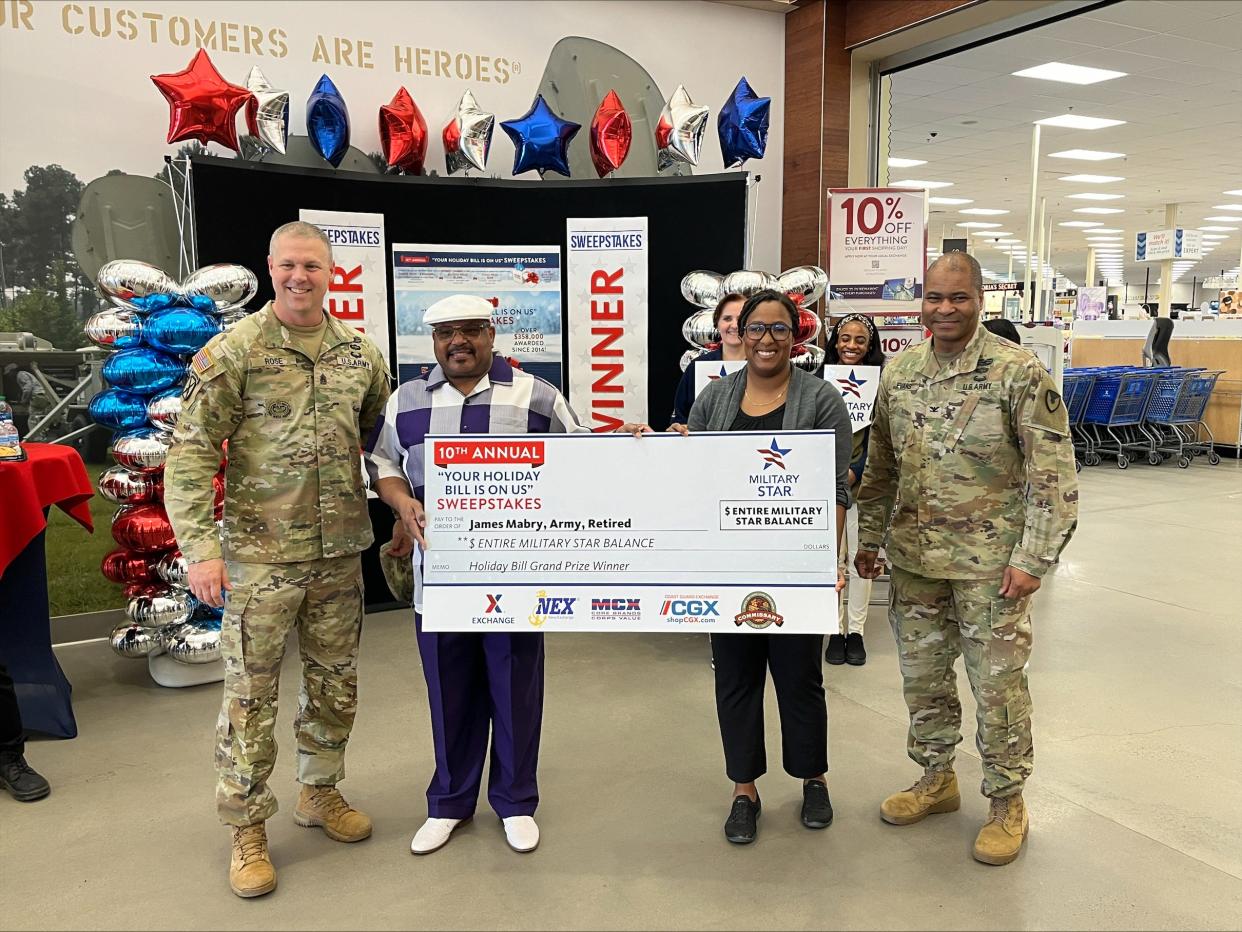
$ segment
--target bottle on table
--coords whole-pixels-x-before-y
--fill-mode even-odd
[[[21,445],[19,436],[14,422],[12,409],[3,395],[0,395],[0,461],[22,461],[26,459],[26,454]]]

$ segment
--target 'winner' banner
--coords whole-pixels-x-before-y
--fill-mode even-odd
[[[568,399],[577,414],[593,431],[611,431],[625,422],[647,422],[647,378],[646,349],[648,318],[648,288],[647,217],[631,218],[571,218],[567,219],[568,348]]]
[[[334,268],[327,295],[328,313],[369,336],[389,361],[390,369],[395,372],[390,354],[388,318],[387,261],[383,214],[301,209],[300,220],[316,225],[324,231],[332,245]]]

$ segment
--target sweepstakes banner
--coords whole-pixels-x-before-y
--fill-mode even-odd
[[[496,352],[516,360],[521,368],[562,388],[561,314],[561,263],[559,246],[493,246],[426,244],[392,244],[392,257],[399,377],[402,382],[428,372],[436,363],[431,332],[422,322],[426,307],[451,294],[479,295],[492,304]]]
[[[646,217],[629,218],[571,218],[567,219],[568,367],[568,401],[582,421],[594,431],[610,431],[627,422],[647,422],[648,226]]]
[[[383,214],[300,209],[300,219],[323,229],[331,244],[335,266],[327,295],[328,313],[369,336],[380,349],[392,368],[388,319],[388,295],[385,256],[384,218]]]

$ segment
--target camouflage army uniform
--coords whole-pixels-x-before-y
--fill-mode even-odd
[[[953,666],[961,652],[977,706],[977,745],[983,761],[983,794],[992,798],[1018,794],[1032,770],[1031,705],[1025,668],[1031,649],[1030,599],[1004,599],[998,594],[1007,565],[1041,578],[1053,565],[1077,524],[1077,482],[1065,408],[1049,374],[1031,353],[980,328],[960,355],[942,369],[928,341],[903,352],[884,368],[877,399],[867,466],[858,496],[860,549],[875,551],[885,544],[891,565],[890,621],[896,636],[910,721],[908,752],[924,769],[948,769],[960,740],[961,711]]]
[[[165,472],[166,506],[183,553],[190,563],[225,557],[231,586],[222,627],[225,686],[217,736],[217,809],[224,823],[241,826],[263,821],[275,813],[278,804],[266,785],[277,755],[274,735],[280,667],[290,629],[297,625],[304,670],[296,723],[299,782],[312,785],[335,785],[343,776],[343,753],[355,716],[357,693],[356,659],[362,618],[362,586],[359,553],[373,541],[361,471],[360,449],[391,393],[384,356],[370,339],[329,316],[317,361],[304,355],[268,305],[217,337],[195,356],[183,393],[183,405]],[[218,470],[226,440],[228,459],[222,541],[213,522],[212,477]]]

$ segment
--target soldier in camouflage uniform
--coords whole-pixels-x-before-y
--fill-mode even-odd
[[[166,506],[189,567],[190,590],[207,604],[225,606],[221,640],[225,669],[224,697],[217,732],[217,809],[222,820],[233,827],[232,889],[240,896],[258,896],[275,888],[275,874],[266,847],[265,820],[277,811],[277,801],[266,785],[276,758],[275,726],[279,673],[290,629],[297,627],[304,672],[295,724],[301,790],[293,818],[301,825],[320,826],[336,841],[357,841],[371,835],[371,819],[347,804],[335,786],[344,776],[343,757],[358,703],[356,665],[363,607],[360,553],[373,542],[359,452],[391,393],[384,356],[371,340],[327,314],[322,305],[333,269],[330,245],[318,227],[294,222],[275,231],[268,261],[276,299],[213,340],[195,356],[183,392],[183,403],[165,473]],[[213,521],[213,479],[228,443],[222,540]]]
[[[933,338],[899,354],[883,371],[875,409],[867,467],[857,499],[860,512],[858,571],[865,576],[878,576],[877,550],[885,543],[891,564],[890,621],[896,637],[910,722],[908,754],[925,772],[914,786],[883,801],[882,819],[901,826],[959,808],[960,798],[952,765],[962,722],[953,663],[962,653],[977,707],[977,744],[983,763],[982,793],[991,799],[990,815],[975,843],[974,857],[988,864],[1007,864],[1018,855],[1029,825],[1021,793],[1034,763],[1026,669],[1031,647],[1030,599],[1070,538],[1077,521],[1077,485],[1065,406],[1048,372],[1032,354],[978,326],[983,299],[981,270],[974,258],[953,251],[929,266],[921,318]]]

